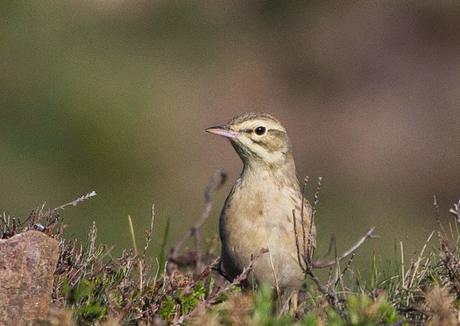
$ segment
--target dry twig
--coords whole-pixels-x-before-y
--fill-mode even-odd
[[[205,199],[205,207],[203,212],[200,217],[196,222],[190,229],[188,234],[180,239],[176,245],[172,248],[168,258],[168,262],[177,262],[178,257],[181,249],[187,240],[193,237],[195,246],[195,255],[196,273],[199,274],[202,268],[201,265],[201,241],[200,230],[202,226],[209,217],[212,209],[212,193],[220,188],[225,182],[227,175],[225,171],[219,169],[214,173],[205,189],[204,197]]]
[[[337,261],[341,261],[351,255],[355,253],[356,251],[366,240],[378,238],[378,236],[373,233],[375,229],[375,227],[371,227],[366,233],[366,234],[359,239],[354,245],[342,254],[336,258],[336,260],[325,261],[319,259],[312,263],[313,268],[323,268],[330,267],[334,265],[336,265]]]
[[[301,231],[297,231],[297,221],[295,211],[292,209],[294,233],[297,252],[297,259],[299,264],[305,275],[311,278],[320,292],[327,297],[329,303],[337,307],[340,302],[335,289],[345,273],[349,268],[357,250],[366,240],[378,237],[374,233],[375,227],[371,227],[352,247],[340,255],[335,252],[335,260],[325,260],[335,246],[335,237],[331,237],[331,240],[327,254],[323,258],[313,261],[312,232],[314,221],[317,211],[322,178],[318,178],[317,187],[314,196],[314,201],[312,209],[312,214],[309,229],[306,230],[304,211],[303,211],[305,196],[305,188],[309,179],[307,177],[304,182],[304,187],[302,193],[301,224]],[[326,286],[322,285],[320,279],[314,274],[314,269],[331,267],[336,265],[336,275],[334,278],[330,273],[329,281]],[[351,257],[342,272],[340,271],[339,262],[350,256]]]
[[[460,224],[460,200],[459,198],[458,202],[453,204],[453,209],[452,207],[449,211],[452,215],[456,217],[456,222]]]

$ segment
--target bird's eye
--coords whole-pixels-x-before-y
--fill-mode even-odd
[[[266,128],[262,126],[258,126],[260,127],[255,128],[255,130],[254,130],[256,134],[260,136],[264,134],[266,132]]]

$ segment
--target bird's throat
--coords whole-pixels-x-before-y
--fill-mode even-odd
[[[244,163],[243,170],[241,174],[242,180],[249,180],[254,182],[258,182],[266,180],[274,180],[278,184],[282,185],[289,184],[294,185],[292,184],[298,185],[298,180],[296,174],[296,170],[293,158],[285,160],[282,164],[269,163],[257,160],[253,160],[243,161]]]

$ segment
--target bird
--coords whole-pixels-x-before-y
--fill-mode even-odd
[[[296,238],[302,225],[307,233],[308,252],[312,253],[316,245],[316,228],[312,219],[312,208],[308,201],[304,199],[296,171],[291,145],[286,130],[280,122],[270,114],[259,112],[249,112],[238,115],[227,123],[206,129],[207,132],[225,137],[229,140],[243,163],[243,167],[240,176],[236,181],[226,199],[220,215],[219,226],[221,245],[221,261],[223,273],[231,280],[237,278],[248,266],[252,266],[252,278],[256,284],[268,283],[281,295],[295,291],[305,285],[305,276],[299,257],[299,242]]]

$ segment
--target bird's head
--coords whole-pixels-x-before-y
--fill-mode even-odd
[[[285,129],[278,120],[269,114],[265,113],[251,113],[242,114],[236,117],[226,124],[208,128],[206,130],[207,132],[223,136],[229,139],[237,152],[245,164],[258,163],[266,164],[271,166],[284,164],[288,160],[292,159],[290,143]]]

